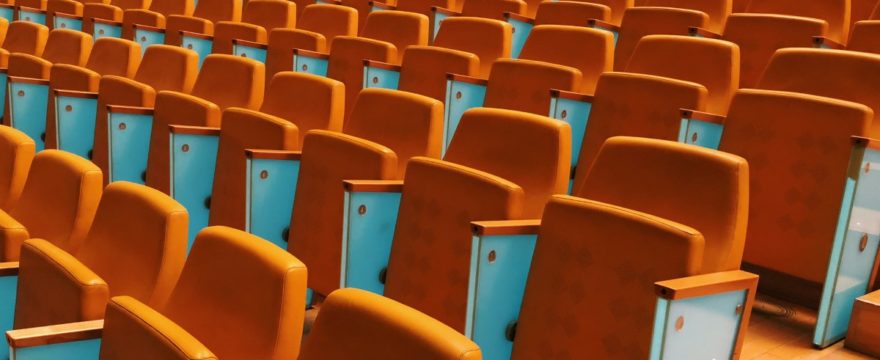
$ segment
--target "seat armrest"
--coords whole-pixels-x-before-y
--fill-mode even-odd
[[[26,348],[38,347],[55,344],[59,344],[75,342],[87,340],[100,339],[102,335],[104,326],[104,319],[99,320],[94,320],[37,327],[11,330],[6,333],[8,343],[14,355],[16,350],[20,350]]]
[[[721,39],[722,35],[703,28],[695,27],[688,27],[688,33],[693,37],[700,37],[714,39]]]
[[[232,39],[232,54],[236,56],[244,57],[253,59],[262,63],[266,63],[268,44],[240,39]]]
[[[247,149],[245,152],[247,168],[246,179],[246,202],[245,217],[246,221],[245,230],[269,241],[286,250],[289,233],[289,229],[295,198],[302,153],[298,151]]]
[[[107,105],[107,109],[109,113],[131,114],[140,115],[154,115],[154,108],[146,107],[127,106],[121,105]]]
[[[679,133],[678,141],[682,143],[690,144],[712,149],[719,149],[721,138],[724,128],[725,116],[687,109],[681,109],[681,123]]]
[[[513,31],[511,45],[511,58],[518,58],[533,27],[535,26],[534,19],[529,17],[514,13],[509,12],[505,12],[504,17],[507,22],[512,25]]]
[[[0,241],[3,241],[0,245],[0,261],[18,261],[22,243],[30,237],[29,233],[25,227],[9,215],[4,211],[0,210]]]
[[[460,16],[463,14],[460,12],[456,12],[456,11],[441,7],[435,6],[433,6],[430,10],[434,13],[446,15],[447,17]]]
[[[62,97],[60,96],[67,97],[78,98],[97,99],[99,95],[99,92],[76,91],[72,90],[54,89],[53,92],[56,97]]]
[[[50,84],[50,80],[46,79],[34,78],[28,77],[8,76],[8,83],[19,83],[37,85],[42,85],[47,86]]]
[[[91,18],[90,20],[94,23],[98,24],[102,24],[112,26],[120,26],[120,27],[124,24],[120,21],[116,21],[107,19],[97,18]]]
[[[739,270],[734,271],[720,272],[675,279],[662,281],[655,283],[655,293],[661,298],[668,300],[681,300],[714,295],[733,291],[746,290],[752,290],[756,289],[758,279],[758,275]]]
[[[458,125],[464,112],[472,108],[483,106],[488,84],[488,80],[478,78],[474,77],[449,73],[447,77],[446,96],[444,116],[444,139],[442,150],[444,154],[452,140]]]
[[[381,88],[397,90],[399,86],[399,81],[401,66],[373,60],[363,60],[364,68],[363,88]]]
[[[320,52],[300,49],[293,49],[293,70],[297,72],[303,72],[321,76],[327,76],[329,60],[329,54]]]
[[[387,4],[382,2],[376,1],[370,1],[369,4],[371,11],[393,10],[397,10],[397,6]]]
[[[823,36],[813,36],[813,43],[816,48],[820,48],[841,50],[845,50],[846,46],[843,44],[835,41],[827,37]]]
[[[174,114],[169,116],[173,119],[187,119],[188,124],[199,126],[219,126],[221,110],[217,105],[209,101],[193,95],[172,91],[160,91],[157,96],[156,101],[156,116],[158,117],[164,114]]]
[[[20,265],[18,261],[12,261],[10,262],[0,262],[0,277],[17,276],[19,272]]]

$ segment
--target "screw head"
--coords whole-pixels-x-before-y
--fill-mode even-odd
[[[378,77],[375,77],[375,75],[372,79],[372,83],[375,84],[379,83],[378,82]]]
[[[118,125],[118,129],[121,130],[125,130],[127,127],[126,123],[123,122]]]
[[[188,144],[183,144],[181,148],[182,152],[188,152],[190,148]]]
[[[103,35],[105,34],[105,30],[103,29],[99,29],[98,32],[99,35]]]
[[[677,332],[681,332],[683,328],[684,324],[685,321],[683,316],[679,316],[676,320],[675,325],[675,331]]]
[[[360,205],[358,208],[358,214],[360,215],[364,215],[366,213],[367,209],[365,205]]]
[[[267,179],[269,175],[268,171],[266,170],[262,170],[260,173],[260,178],[263,179]]]
[[[60,28],[66,28],[66,23],[62,23],[58,26],[60,26]]]
[[[692,142],[696,142],[698,139],[698,132],[697,134],[696,132],[692,134]]]
[[[307,64],[303,64],[301,68],[304,71],[308,71],[308,66]]]
[[[496,251],[495,250],[491,250],[488,254],[487,258],[489,263],[494,263],[497,257]]]
[[[23,90],[19,90],[17,93],[17,96],[21,97],[25,95],[25,92]]]
[[[562,119],[566,119],[568,114],[567,111],[568,110],[563,110],[560,115]]]
[[[186,48],[191,50],[193,48],[192,44],[187,44]]]
[[[247,58],[247,54],[245,53],[241,53],[240,56],[244,58]]]
[[[73,108],[72,105],[68,105],[64,107],[66,112],[71,112]]]
[[[456,92],[455,96],[456,100],[458,100],[462,98],[462,94],[459,90],[458,92]]]

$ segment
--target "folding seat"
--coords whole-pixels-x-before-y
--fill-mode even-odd
[[[664,34],[673,35],[687,35],[688,29],[692,27],[703,28],[709,24],[709,16],[704,12],[697,10],[659,7],[635,7],[626,10],[620,27],[615,54],[615,62],[614,69],[621,72],[626,66],[632,53],[639,42],[644,36]]]
[[[0,178],[0,210],[8,212],[14,208],[22,194],[23,188],[27,178],[29,170],[35,154],[35,144],[27,135],[19,131],[9,127],[0,127],[0,162],[0,166],[7,170]]]
[[[709,16],[709,21],[705,24],[709,30],[717,32],[722,30],[726,22],[727,18],[732,12],[733,0],[713,0],[709,1],[705,0],[645,0],[642,6],[675,8],[697,10],[702,12]]]
[[[47,2],[46,9],[37,13],[43,15],[44,24],[51,29],[62,29],[81,30],[81,24],[67,21],[63,21],[64,17],[57,17],[56,14],[60,13],[70,15],[77,17],[81,16],[83,9],[83,3],[72,0],[48,0]]]
[[[840,99],[866,105],[873,110],[874,120],[871,124],[870,136],[876,138],[880,137],[880,79],[880,55],[868,54],[850,51],[797,48],[779,49],[771,60],[756,88],[763,89],[796,92]]]
[[[738,46],[731,42],[721,40],[670,35],[651,35],[643,37],[636,47],[624,71],[628,72],[655,75],[694,82],[705,86],[708,91],[706,111],[718,114],[726,114],[731,99],[739,86],[740,55]],[[684,57],[671,54],[689,54]]]
[[[583,26],[588,23],[590,19],[594,19],[610,23],[612,11],[610,7],[605,5],[595,3],[565,0],[553,2],[549,1],[541,2],[534,17],[533,23],[535,26],[546,25],[560,25]]]
[[[0,111],[5,112],[5,102],[7,87],[9,58],[11,53],[22,53],[37,56],[41,56],[44,50],[49,31],[47,27],[35,23],[19,21],[10,23],[3,33],[3,40],[0,46],[0,98],[4,99],[0,104]]]
[[[5,99],[6,104],[3,121],[4,125],[15,127],[24,132],[35,140],[37,152],[44,149],[45,133],[46,104],[45,99],[48,95],[50,70],[54,64],[67,64],[81,67],[85,65],[93,44],[91,36],[78,31],[62,29],[57,29],[50,32],[43,52],[41,57],[24,53],[12,53],[9,58],[8,74],[9,78],[8,93]],[[24,120],[17,123],[13,118]]]
[[[880,54],[880,41],[876,40],[880,34],[880,3],[878,3],[876,8],[868,19],[862,21],[854,22],[850,37],[846,47],[847,50],[867,52]],[[826,39],[819,38],[817,42],[822,42]],[[820,43],[819,46],[824,45]]]
[[[341,289],[331,294],[322,305],[320,314],[304,345],[300,358],[304,360],[330,360],[360,358],[393,358],[455,360],[477,360],[482,359],[479,347],[463,335],[434,319],[409,307],[387,298],[357,289]]]
[[[435,7],[455,11],[461,11],[464,0],[398,0],[396,1],[373,1],[369,4],[372,6],[371,11],[391,10],[395,10],[416,13],[431,17]],[[432,31],[432,35],[436,32]]]
[[[575,90],[582,93],[593,94],[599,75],[604,72],[612,70],[614,50],[613,37],[610,32],[583,27],[559,25],[542,25],[534,28],[519,55],[520,59],[539,61],[575,68],[581,72],[580,87]]]
[[[451,17],[464,16],[500,20],[505,20],[505,14],[509,13],[517,15],[527,15],[527,3],[523,0],[462,0],[461,11],[436,7],[432,8],[432,13],[431,20],[433,35],[435,36],[440,29],[443,21]]]
[[[197,55],[192,51],[168,45],[155,45],[147,49],[133,79],[110,75],[102,77],[98,87],[102,90],[97,94],[97,114],[95,122],[92,161],[102,169],[105,183],[122,180],[132,182],[143,183],[147,180],[145,174],[151,128],[151,119],[157,93],[163,91],[186,93],[191,91],[198,72]]]
[[[194,0],[158,0],[152,1],[146,6],[137,6],[138,0],[133,0],[137,2],[133,4],[116,3],[112,6],[96,6],[90,12],[91,3],[84,8],[84,17],[86,23],[92,22],[95,27],[93,36],[112,36],[135,40],[135,24],[144,27],[162,29],[167,25],[167,18],[173,15],[192,16],[195,5]],[[158,43],[162,43],[161,39],[154,39]],[[96,16],[88,16],[93,12]],[[97,20],[88,21],[93,18]]]
[[[874,0],[851,0],[851,12],[850,21],[853,26],[860,21],[871,19],[872,14],[878,3],[878,1]]]
[[[134,40],[144,47],[154,44],[161,43],[180,46],[182,38],[181,31],[199,34],[214,35],[214,24],[223,21],[240,22],[242,15],[242,2],[235,0],[200,0],[196,5],[192,15],[186,15],[176,14],[167,16],[164,27],[153,28],[142,26],[138,24],[134,25]]]
[[[851,0],[820,0],[805,2],[782,0],[764,0],[760,1],[751,1],[744,12],[751,13],[773,14],[786,15],[817,19],[826,22],[828,31],[827,36],[832,40],[839,43],[846,43],[851,25]]]
[[[446,26],[434,38],[433,46],[468,52],[476,55],[480,60],[480,69],[478,77],[483,78],[488,78],[493,63],[496,59],[510,57],[513,28],[508,24],[497,20],[467,17],[448,18],[444,23]],[[476,40],[473,34],[481,34]]]
[[[49,92],[45,103],[32,102],[32,106],[46,106],[45,119],[46,138],[45,143],[47,148],[65,150],[89,159],[92,151],[97,105],[96,97],[101,76],[108,75],[130,78],[135,74],[141,59],[140,46],[131,41],[114,38],[103,38],[95,42],[85,67],[80,67],[68,64],[54,64],[50,71]],[[13,121],[20,121],[16,116]]]
[[[16,0],[14,6],[14,20],[19,21],[35,22],[42,25],[46,25],[45,18],[45,11],[47,7],[47,0]]]

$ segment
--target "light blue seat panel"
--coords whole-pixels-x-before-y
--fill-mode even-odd
[[[96,40],[105,37],[121,38],[122,34],[122,23],[114,21],[94,18],[89,20],[93,22],[93,38]],[[142,52],[145,51],[142,47]]]
[[[447,80],[446,99],[445,104],[443,137],[442,152],[445,153],[452,139],[463,114],[467,110],[478,107],[482,107],[484,103],[488,81],[481,79],[466,76],[451,74],[447,74]]]
[[[55,90],[55,120],[58,149],[73,153],[87,159],[91,159],[94,142],[94,136],[97,112],[98,94],[89,92]]]
[[[513,27],[513,31],[511,45],[511,58],[519,58],[522,50],[534,26],[534,19],[524,16],[512,13],[505,13],[504,16],[506,21]]]
[[[389,261],[393,237],[398,215],[403,185],[402,181],[344,181],[345,196],[344,203],[343,223],[341,287],[351,287],[366,290],[380,295],[384,293],[384,274]]]
[[[181,47],[194,51],[198,56],[198,66],[201,67],[206,57],[212,53],[213,43],[213,36],[183,31],[180,31],[181,35]]]
[[[46,22],[46,11],[38,9],[21,6],[17,7],[18,17],[19,21],[24,21],[31,22],[43,25],[47,25]]]
[[[299,49],[294,49],[293,52],[294,53],[293,58],[292,70],[296,72],[303,72],[319,76],[327,77],[329,55],[327,54]]]
[[[134,27],[134,40],[141,45],[142,55],[146,50],[148,46],[159,44],[163,44],[165,40],[165,29],[158,28],[144,25],[136,24]]]
[[[45,150],[46,123],[49,89],[49,81],[40,79],[9,77],[8,82],[9,109],[10,117],[9,122],[11,126],[25,133],[36,142],[36,151]]]
[[[300,152],[256,150],[247,150],[246,202],[247,206],[246,215],[246,231],[263,238],[282,248],[287,249],[288,237],[300,167]]]
[[[239,39],[233,39],[233,55],[253,59],[262,63],[266,63],[267,51],[268,45]]]
[[[14,17],[15,11],[14,5],[11,5],[3,4],[1,5],[0,6],[0,17],[4,18],[5,19],[10,23],[14,21]]]
[[[82,31],[82,17],[74,15],[63,13],[56,12],[53,18],[53,25],[55,29],[66,29],[78,31]]]
[[[108,176],[111,182],[116,181],[127,181],[145,185],[146,172],[153,119],[153,109],[132,107],[108,106],[108,165]]]
[[[364,68],[363,88],[379,88],[395,90],[399,89],[399,82],[401,67],[398,65],[394,65],[382,62],[370,60],[363,60]]]
[[[723,134],[724,126],[724,116],[716,115],[686,109],[682,109],[681,114],[681,124],[679,132],[678,142],[695,145],[711,149],[717,150],[720,145],[720,141]]]
[[[181,126],[170,126],[171,147],[170,158],[170,195],[187,209],[189,216],[189,232],[188,251],[192,247],[196,234],[208,225],[210,207],[219,141],[220,129],[216,128]]]

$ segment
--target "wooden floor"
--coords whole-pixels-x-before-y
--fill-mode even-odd
[[[875,359],[844,348],[844,343],[840,342],[828,348],[821,350],[814,348],[811,344],[813,325],[815,321],[815,314],[768,298],[764,298],[755,306],[741,354],[741,360],[756,360],[803,359],[808,360],[819,359],[834,360],[857,359]]]

